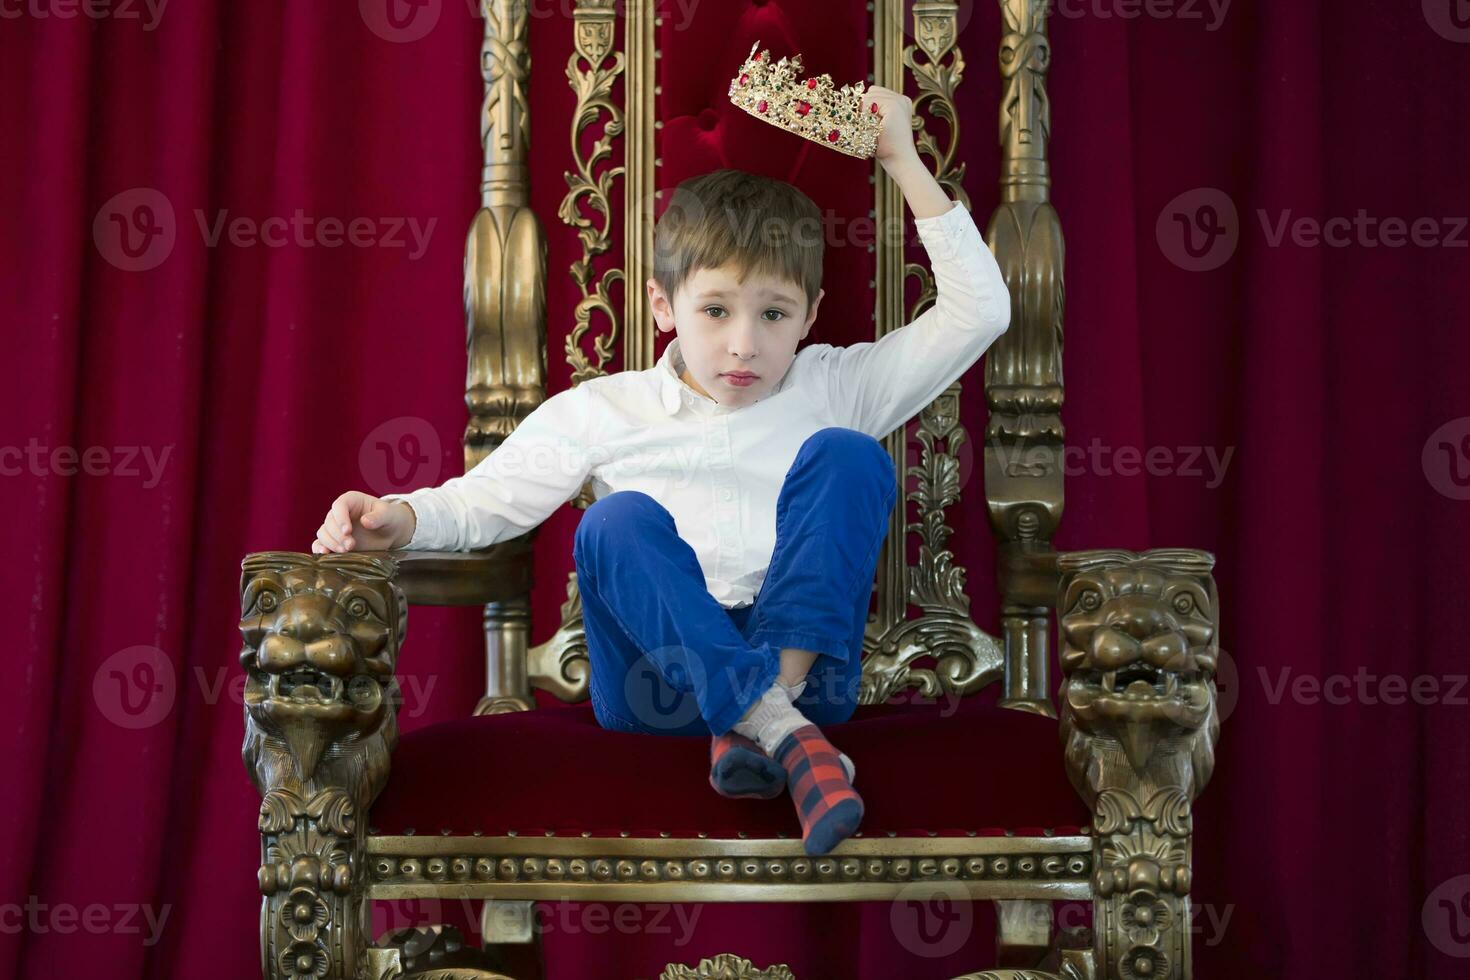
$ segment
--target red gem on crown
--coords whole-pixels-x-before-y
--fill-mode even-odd
[[[743,86],[747,85],[749,81],[749,78],[748,74],[742,73],[739,80],[739,84]]]
[[[808,89],[815,89],[818,83],[816,78],[809,78],[806,83]]]
[[[829,133],[827,138],[829,142],[837,142],[839,138],[839,131],[835,129]]]
[[[762,113],[766,113],[768,108],[768,104],[766,100],[760,100],[757,105],[757,110]]]
[[[761,60],[761,52],[756,52],[750,59],[757,62]]]
[[[878,104],[875,102],[870,105],[870,113],[878,113]]]
[[[798,113],[803,116],[807,115],[811,109],[811,104],[805,101],[799,101],[797,109]]]

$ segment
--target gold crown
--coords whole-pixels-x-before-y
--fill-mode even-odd
[[[761,42],[756,41],[747,59],[731,82],[728,93],[731,102],[757,118],[813,141],[855,157],[870,158],[874,155],[882,121],[880,115],[863,100],[863,83],[857,83],[835,88],[828,74],[800,80],[802,66],[800,54],[771,64],[769,49],[757,52]]]

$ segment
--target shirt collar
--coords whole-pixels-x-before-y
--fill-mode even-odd
[[[682,356],[678,348],[679,340],[677,336],[666,347],[657,365],[659,378],[661,403],[667,414],[671,416],[677,413],[683,398],[683,391],[687,386],[679,376],[685,366]]]
[[[698,393],[680,377],[687,367],[682,355],[677,335],[666,347],[658,365],[661,403],[667,414],[674,416],[686,399],[698,408],[711,413],[721,413],[729,411],[728,407]]]

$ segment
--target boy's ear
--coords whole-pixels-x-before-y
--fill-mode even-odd
[[[805,339],[813,325],[817,315],[819,305],[825,293],[825,289],[819,288],[818,293],[811,304],[806,321],[804,325],[799,339]]]
[[[649,277],[646,283],[646,287],[650,308],[655,318],[657,328],[662,332],[668,332],[674,329],[675,323],[671,301],[655,278]]]

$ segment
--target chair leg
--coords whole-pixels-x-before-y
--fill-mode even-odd
[[[473,711],[475,715],[494,714],[535,709],[535,703],[527,674],[530,625],[528,597],[523,595],[509,600],[488,603],[484,608],[484,627],[486,647],[486,692]]]
[[[1029,900],[998,900],[994,902],[997,915],[997,966],[1004,968],[1038,968],[1051,950],[1053,935],[1052,907],[1050,902]]]
[[[486,952],[500,952],[502,947],[512,945],[530,945],[537,961],[541,958],[541,938],[535,928],[536,901],[487,899],[483,903],[480,917],[482,945]]]
[[[467,945],[460,931],[452,926],[434,926],[402,929],[384,937],[370,950],[365,980],[502,980],[515,980],[491,966],[490,959],[483,951]]]

